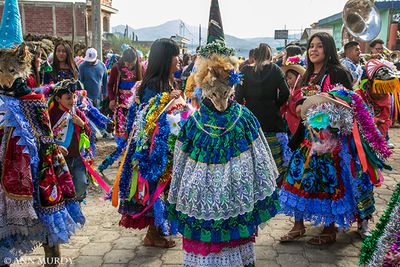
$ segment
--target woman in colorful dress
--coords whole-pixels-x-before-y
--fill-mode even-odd
[[[286,131],[286,127],[280,109],[288,100],[290,92],[283,72],[276,64],[271,62],[272,51],[268,44],[261,44],[255,54],[255,66],[247,65],[240,70],[243,75],[243,83],[236,85],[236,91],[235,98],[238,103],[246,106],[256,116],[260,123],[270,147],[280,174],[282,176],[286,170],[290,159],[291,153],[288,147],[288,137]]]
[[[129,48],[125,49],[119,61],[113,65],[109,78],[108,85],[109,108],[114,112],[115,131],[114,133],[117,141],[126,139],[124,127],[128,110],[129,99],[133,96],[131,90],[134,86],[136,82],[142,80],[142,69],[136,50],[130,46]]]
[[[74,59],[72,50],[68,43],[61,41],[55,45],[53,63],[52,61],[51,67],[52,67],[50,71],[44,73],[44,77],[43,84],[49,84],[53,83],[54,84],[65,79],[73,79],[77,80],[79,72]]]
[[[382,182],[379,169],[387,167],[383,161],[391,155],[386,142],[375,126],[373,120],[366,105],[358,95],[339,86],[335,88],[329,94],[323,93],[312,96],[303,103],[301,113],[306,125],[303,139],[298,149],[294,152],[280,192],[280,198],[282,209],[285,214],[295,218],[295,223],[293,227],[286,235],[281,238],[282,242],[290,241],[301,237],[305,234],[304,220],[313,221],[316,225],[321,224],[324,228],[321,234],[309,240],[309,244],[320,245],[336,242],[336,225],[341,229],[348,229],[353,222],[369,218],[375,210],[373,194],[373,186]]]
[[[249,110],[231,99],[234,85],[240,83],[240,74],[236,73],[237,63],[226,49],[219,54],[214,53],[220,44],[212,43],[203,48],[202,57],[195,77],[202,90],[203,99],[199,109],[192,114],[182,127],[175,145],[173,175],[168,199],[170,219],[178,224],[178,230],[182,234],[184,251],[183,266],[254,266],[255,260],[254,242],[257,226],[275,216],[279,209],[279,203],[277,199],[276,180],[278,172],[268,145],[257,119]]]
[[[119,198],[119,212],[122,216],[119,224],[127,228],[141,229],[149,227],[144,240],[144,245],[168,248],[175,246],[175,242],[167,236],[175,233],[174,227],[170,225],[166,217],[166,200],[171,177],[172,161],[172,149],[167,145],[172,143],[176,138],[171,135],[173,126],[178,127],[173,122],[174,116],[164,111],[170,101],[180,97],[181,91],[175,89],[174,79],[173,75],[179,66],[179,49],[176,43],[169,39],[159,39],[152,44],[146,73],[141,84],[136,91],[134,100],[129,109],[127,120],[127,130],[130,134],[121,167],[114,185],[112,199],[113,205],[117,207]]]

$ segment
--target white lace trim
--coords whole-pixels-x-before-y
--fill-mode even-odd
[[[261,138],[257,138],[247,151],[243,152],[239,157],[234,158],[226,164],[214,165],[209,165],[191,160],[188,156],[188,154],[181,151],[182,142],[177,142],[175,146],[173,175],[170,188],[168,201],[176,205],[176,210],[193,217],[197,219],[213,220],[226,219],[237,216],[253,210],[256,202],[265,198],[274,192],[276,185],[276,179],[278,172],[270,150],[262,134]]]
[[[0,239],[7,237],[14,234],[30,235],[34,233],[39,233],[43,231],[43,227],[37,216],[37,215],[33,207],[33,200],[17,200],[7,197],[1,185],[0,187]]]
[[[244,266],[255,263],[255,255],[254,244],[250,242],[246,244],[231,248],[225,248],[219,253],[212,253],[206,256],[198,255],[192,253],[188,253],[184,251],[183,262],[183,266],[188,267],[237,267]]]

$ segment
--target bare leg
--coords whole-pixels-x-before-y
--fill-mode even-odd
[[[60,246],[58,245],[52,246],[52,247],[47,244],[43,244],[44,249],[45,253],[45,260],[46,264],[43,266],[48,267],[55,267],[59,266],[60,260]]]
[[[307,242],[314,245],[323,245],[333,243],[336,241],[336,234],[337,230],[334,224],[334,222],[327,227],[324,228],[320,235],[314,237]]]
[[[293,227],[292,228],[287,234],[281,237],[280,241],[283,242],[287,242],[292,241],[298,239],[303,236],[304,236],[305,232],[304,220],[296,220]]]

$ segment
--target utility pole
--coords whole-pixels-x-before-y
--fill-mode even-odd
[[[92,12],[92,47],[93,47],[97,50],[98,54],[98,59],[102,60],[103,59],[102,54],[102,27],[101,6],[101,0],[91,0]]]

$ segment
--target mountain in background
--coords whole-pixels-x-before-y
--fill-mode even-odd
[[[191,26],[182,22],[181,20],[173,20],[157,26],[137,29],[134,29],[128,26],[128,36],[131,37],[133,32],[136,35],[139,41],[153,41],[160,38],[168,38],[174,35],[182,35],[192,42],[187,46],[190,51],[194,51],[198,45],[199,41],[199,27]],[[268,43],[273,49],[275,51],[277,47],[282,47],[284,44],[284,40],[276,40],[272,37],[244,38],[239,38],[231,35],[225,34],[225,39],[228,46],[235,48],[238,55],[247,56],[250,49],[257,47],[261,43]],[[122,34],[124,33],[126,26],[124,25],[119,25],[112,28],[112,32]],[[201,28],[202,44],[206,43],[207,32],[207,28]],[[293,36],[293,40],[297,37],[297,40],[300,36]]]

